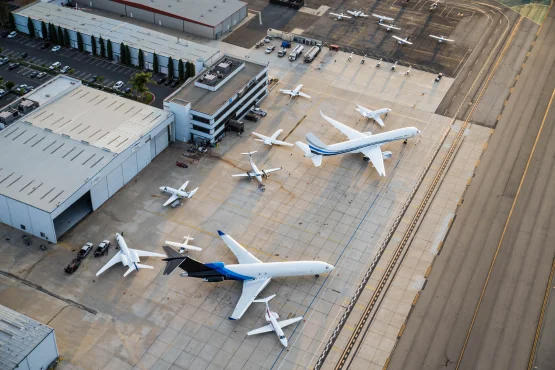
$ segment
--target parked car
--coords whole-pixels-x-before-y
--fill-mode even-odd
[[[123,91],[128,94],[131,93],[131,89],[132,88],[128,87]]]
[[[258,116],[251,113],[247,113],[249,114],[246,114],[244,118],[247,120],[254,122],[258,122],[259,118]]]
[[[173,80],[168,78],[165,82],[164,84],[165,86],[169,86],[171,83],[172,81]]]
[[[114,86],[115,89],[119,90],[124,84],[122,81],[118,81]]]
[[[263,41],[266,43],[269,43],[270,42],[272,38],[270,36],[266,36]]]
[[[67,73],[70,69],[70,66],[66,66],[68,65],[65,66],[59,71],[63,74]]]
[[[34,71],[30,73],[29,76],[30,78],[34,78],[38,76],[39,72],[38,71]]]
[[[42,72],[38,73],[36,77],[37,79],[41,79],[47,75],[47,73],[45,72]]]
[[[21,59],[23,59],[27,57],[28,55],[28,53],[27,52],[23,52],[20,56]]]
[[[275,46],[273,45],[271,45],[267,47],[265,51],[266,54],[270,54],[271,53],[275,50]]]
[[[61,48],[61,46],[57,45],[55,45],[51,50],[52,52],[56,52],[60,50]]]
[[[17,32],[15,31],[13,31],[9,33],[7,37],[7,38],[12,39],[16,37],[17,36]]]
[[[81,262],[81,259],[77,258],[74,258],[70,263],[64,270],[66,273],[71,274],[75,272],[78,268]]]
[[[11,63],[8,68],[9,70],[13,70],[19,67],[21,65],[18,63]]]
[[[179,80],[175,79],[175,81],[174,79],[170,85],[170,87],[174,88],[179,84]]]
[[[278,52],[277,55],[278,57],[282,57],[286,55],[287,51],[285,48],[281,48]]]
[[[46,49],[50,47],[50,44],[48,43],[42,43],[40,48],[42,49]]]
[[[165,83],[167,79],[166,77],[162,77],[162,78],[158,80],[157,84],[158,84],[160,85]]]
[[[29,92],[33,90],[34,90],[34,86],[29,85],[25,87],[25,92]]]
[[[104,255],[108,253],[110,245],[110,241],[107,240],[103,240],[98,246],[94,253],[95,258],[96,257],[99,257]]]
[[[5,90],[1,89],[0,90],[0,98],[6,95],[7,93]]]
[[[61,63],[60,62],[56,62],[52,64],[49,67],[50,70],[54,70],[60,67],[61,67]]]
[[[89,82],[96,82],[98,78],[98,77],[97,75],[93,75],[89,80]]]
[[[5,58],[1,58],[0,61],[0,66],[2,66],[8,63],[9,62],[9,58],[7,57],[3,57]]]
[[[78,253],[77,257],[80,259],[82,259],[86,258],[93,248],[93,244],[91,242],[87,242],[81,249]]]
[[[267,114],[267,112],[257,107],[251,107],[250,110],[253,113],[258,115],[262,117],[265,117]]]

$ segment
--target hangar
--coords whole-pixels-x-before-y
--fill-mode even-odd
[[[172,138],[174,115],[170,112],[155,108],[109,93],[83,86],[80,81],[66,76],[58,76],[24,97],[37,103],[39,107],[34,111],[0,132],[0,145],[4,154],[0,159],[0,222],[7,224],[43,239],[54,242],[85,216],[98,208],[127,183],[167,147]]]

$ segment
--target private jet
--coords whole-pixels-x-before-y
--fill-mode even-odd
[[[444,36],[440,36],[430,35],[431,38],[437,39],[438,43],[449,42],[454,42],[454,40],[445,38]]]
[[[280,92],[284,94],[287,94],[294,98],[299,96],[304,97],[309,99],[312,98],[308,95],[301,92],[303,86],[304,85],[300,84],[294,90],[290,90],[280,89]]]
[[[232,177],[247,177],[251,182],[255,177],[259,183],[259,189],[263,191],[266,190],[262,182],[264,178],[269,178],[268,174],[274,172],[278,171],[282,169],[282,167],[265,170],[259,170],[253,161],[252,156],[257,151],[252,151],[254,152],[240,153],[243,155],[248,155],[252,171],[241,174],[232,175]]]
[[[219,235],[238,260],[238,264],[226,265],[222,262],[202,263],[186,256],[181,255],[169,246],[164,246],[167,256],[164,260],[167,264],[163,275],[168,275],[178,267],[186,271],[179,275],[196,278],[200,278],[207,282],[221,282],[225,280],[237,280],[243,282],[242,293],[229,320],[235,320],[240,319],[257,296],[270,282],[272,278],[281,277],[312,275],[318,276],[332,271],[335,267],[325,262],[316,261],[274,262],[264,263],[250,253],[231,237],[218,230]]]
[[[336,17],[336,21],[337,19],[338,21],[344,19],[351,19],[351,17],[346,15],[342,13],[338,13],[340,14],[330,12],[329,14],[330,14]]]
[[[391,36],[395,39],[396,39],[398,44],[401,45],[406,45],[404,44],[412,45],[413,43],[407,40],[411,39],[410,38],[410,36],[408,36],[405,38],[404,39],[396,36]]]
[[[198,188],[198,187],[188,192],[187,193],[186,188],[188,185],[189,181],[186,181],[179,189],[175,189],[170,187],[160,187],[160,190],[167,193],[172,194],[170,198],[163,204],[164,207],[170,204],[176,200],[178,199],[185,198],[190,198],[197,192]]]
[[[379,26],[381,26],[385,28],[387,32],[389,32],[393,30],[401,30],[401,28],[397,27],[392,24],[388,25],[384,23],[379,23]]]
[[[367,17],[369,16],[362,11],[358,11],[354,10],[352,11],[348,10],[347,13],[348,13],[356,18],[361,17]]]
[[[381,177],[386,175],[383,159],[392,157],[391,151],[382,152],[380,146],[387,143],[395,141],[402,140],[406,143],[407,139],[418,135],[422,132],[414,127],[407,127],[374,135],[369,132],[360,132],[345,125],[326,116],[320,111],[322,117],[331,124],[348,137],[349,140],[331,145],[327,145],[323,143],[312,133],[308,133],[306,137],[308,144],[299,141],[295,144],[304,151],[306,157],[311,158],[315,166],[320,167],[323,156],[330,156],[351,153],[363,153],[365,162],[371,162]]]
[[[253,302],[258,303],[266,303],[265,318],[269,324],[263,327],[249,331],[246,335],[254,335],[274,331],[278,337],[283,346],[286,347],[288,346],[288,341],[282,329],[287,326],[291,325],[303,319],[303,317],[298,317],[281,321],[276,321],[279,319],[279,315],[275,312],[271,311],[269,307],[268,302],[276,296],[275,294],[266,298],[254,300]]]
[[[202,251],[202,248],[195,246],[189,245],[188,242],[194,240],[194,238],[189,235],[183,237],[185,242],[181,243],[169,241],[165,241],[166,244],[174,247],[179,248],[179,253],[182,254],[186,251]]]
[[[289,146],[293,146],[293,144],[287,143],[283,141],[277,140],[277,137],[284,131],[281,129],[279,129],[271,136],[270,137],[253,132],[251,134],[258,137],[259,138],[254,140],[262,142],[266,145],[276,145]]]
[[[118,263],[120,263],[129,268],[123,275],[125,277],[133,271],[137,271],[140,269],[153,269],[153,267],[148,265],[140,264],[140,260],[139,257],[159,257],[163,258],[167,256],[162,254],[144,251],[128,248],[123,236],[116,232],[116,241],[120,249],[110,261],[103,266],[96,274],[97,277],[109,268]]]
[[[376,14],[372,14],[372,16],[379,19],[378,22],[379,23],[383,23],[384,20],[390,21],[394,21],[394,19],[390,17],[380,15]]]
[[[370,110],[357,104],[355,110],[361,114],[362,116],[373,120],[377,123],[382,127],[384,127],[384,123],[382,119],[381,120],[381,115],[383,114],[387,115],[392,110],[388,108],[384,108],[374,111]]]

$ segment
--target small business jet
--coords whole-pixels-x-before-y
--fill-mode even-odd
[[[352,11],[348,10],[347,13],[348,13],[356,18],[361,17],[368,17],[368,15],[363,13],[363,11],[358,11],[354,10]]]
[[[195,246],[189,245],[188,242],[194,240],[194,238],[189,235],[190,236],[184,236],[184,243],[181,243],[169,241],[165,241],[166,244],[174,247],[179,248],[179,253],[182,254],[186,251],[188,250],[193,251],[202,251],[202,248]]]
[[[207,282],[220,282],[226,280],[237,280],[243,282],[242,294],[234,310],[229,319],[234,320],[240,319],[256,297],[269,283],[272,278],[281,277],[312,275],[318,276],[332,271],[335,267],[325,262],[316,261],[274,262],[264,263],[250,253],[231,237],[218,230],[218,234],[237,258],[238,264],[225,265],[223,262],[203,263],[182,255],[167,246],[163,246],[168,256],[165,260],[167,264],[163,275],[168,275],[179,266],[184,272],[179,275],[203,279]]]
[[[346,15],[342,13],[338,13],[340,14],[330,12],[329,14],[330,14],[336,17],[337,20],[347,19],[351,19],[351,17]]]
[[[388,108],[384,108],[374,111],[370,110],[361,106],[357,104],[355,110],[361,114],[362,116],[373,120],[377,123],[382,127],[384,127],[384,123],[381,118],[382,113],[383,114],[387,115],[392,110]]]
[[[254,140],[262,142],[266,145],[276,145],[289,146],[293,146],[293,144],[287,143],[283,141],[277,140],[277,137],[284,131],[281,129],[279,129],[270,137],[259,134],[255,132],[250,133],[256,136],[260,139],[256,139]]]
[[[431,38],[437,39],[438,43],[449,42],[454,42],[454,40],[445,38],[444,36],[440,36],[430,35]]]
[[[118,263],[120,263],[129,268],[123,275],[125,277],[133,271],[137,271],[140,269],[153,269],[153,267],[148,265],[140,264],[139,257],[159,257],[163,258],[167,256],[162,254],[132,249],[128,248],[123,236],[116,232],[116,241],[120,249],[111,260],[102,267],[96,274],[97,277],[109,268]]]
[[[383,23],[384,20],[390,21],[394,21],[394,19],[390,17],[380,15],[376,14],[372,14],[372,16],[379,19],[378,22],[379,23]]]
[[[392,157],[391,151],[382,152],[380,146],[387,143],[400,140],[406,141],[409,138],[419,135],[421,131],[414,127],[407,127],[374,135],[369,132],[362,133],[326,116],[320,111],[322,117],[348,137],[350,140],[330,145],[327,145],[321,142],[315,135],[309,132],[306,136],[308,145],[299,141],[295,144],[304,151],[306,157],[311,158],[316,167],[320,166],[322,161],[322,156],[330,156],[351,153],[363,153],[365,161],[371,162],[377,171],[381,176],[385,176],[385,168],[383,159]]]
[[[410,36],[408,36],[405,38],[404,39],[396,36],[391,36],[396,39],[398,44],[401,45],[406,45],[404,44],[412,45],[413,43],[407,40],[411,39],[410,38]]]
[[[280,92],[286,94],[287,94],[294,98],[295,97],[301,96],[309,99],[311,98],[310,96],[301,92],[303,86],[304,85],[300,84],[294,90],[290,90],[280,89]]]
[[[247,332],[247,335],[254,335],[274,331],[277,335],[280,341],[284,347],[288,347],[288,341],[282,329],[303,319],[303,317],[298,317],[281,321],[276,321],[279,319],[279,315],[275,312],[272,312],[269,307],[268,302],[276,296],[275,294],[266,298],[254,300],[253,302],[258,303],[266,303],[265,319],[269,324],[263,327]]]
[[[252,171],[247,173],[239,174],[232,175],[232,177],[247,177],[251,182],[254,177],[258,180],[260,190],[264,191],[265,190],[264,186],[262,182],[263,178],[269,178],[268,174],[274,172],[278,171],[282,169],[282,167],[265,170],[259,170],[253,161],[252,156],[257,151],[252,151],[254,152],[242,153],[240,154],[244,155],[248,155]]]
[[[188,192],[187,193],[186,188],[190,181],[186,181],[179,189],[175,189],[170,187],[160,187],[160,190],[167,193],[172,194],[170,198],[162,205],[166,206],[178,199],[185,198],[190,198],[197,192],[198,188],[198,187]]]
[[[388,25],[380,22],[379,25],[385,28],[387,32],[389,32],[393,30],[401,30],[401,28],[397,27],[392,24]]]

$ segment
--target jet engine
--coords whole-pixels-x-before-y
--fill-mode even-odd
[[[383,158],[386,159],[392,158],[392,152],[390,151],[384,151],[382,154]]]

